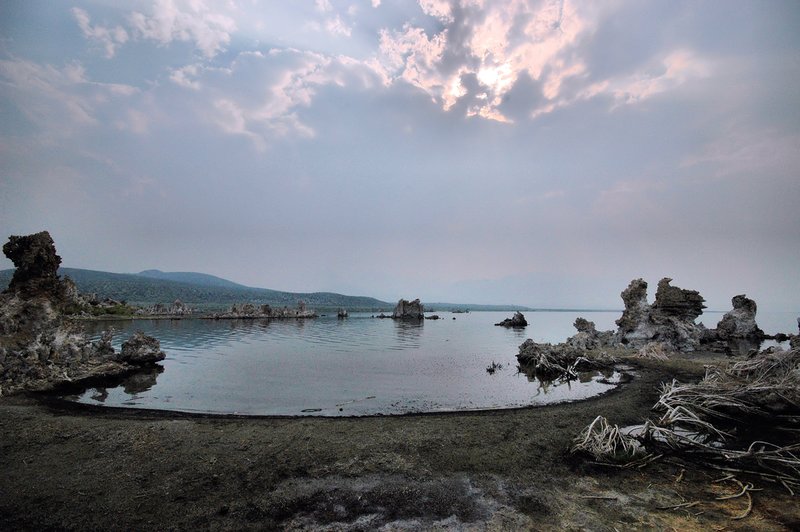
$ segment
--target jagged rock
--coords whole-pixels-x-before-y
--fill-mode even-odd
[[[565,343],[573,348],[587,350],[596,349],[600,347],[608,347],[613,345],[614,332],[610,331],[606,331],[598,332],[594,323],[581,317],[577,317],[573,325],[578,332],[573,336],[568,338]]]
[[[625,307],[623,314],[616,322],[619,328],[615,336],[615,342],[638,349],[651,342],[656,341],[665,343],[670,349],[678,351],[695,351],[706,333],[703,326],[694,323],[694,319],[702,313],[704,300],[697,291],[670,286],[671,278],[664,278],[659,282],[655,302],[650,306],[647,301],[647,283],[641,279],[633,280],[621,294]]]
[[[57,254],[53,240],[48,231],[43,231],[35,234],[23,236],[10,236],[8,241],[3,247],[3,252],[13,263],[16,268],[7,290],[14,292],[25,291],[29,293],[40,291],[48,291],[53,292],[60,287],[60,282],[57,272],[62,259]]]
[[[413,320],[420,320],[424,319],[423,305],[418,298],[410,302],[404,299],[400,299],[397,304],[391,317],[394,319]]]
[[[592,335],[596,335],[597,333],[596,327],[594,322],[589,321],[581,317],[577,317],[573,325],[579,333],[586,333]]]
[[[790,347],[791,350],[800,349],[800,335],[790,335],[789,341]]]
[[[747,298],[744,294],[733,296],[732,301],[733,309],[725,314],[717,325],[716,333],[720,340],[726,340],[735,338],[760,339],[764,338],[764,333],[757,325],[755,319],[757,311],[757,304],[751,299]]]
[[[693,320],[702,314],[704,308],[706,308],[704,304],[705,300],[697,291],[670,286],[671,278],[663,278],[658,284],[653,310],[657,311],[667,316],[674,316],[684,320]]]
[[[166,355],[160,348],[160,342],[156,339],[141,332],[137,332],[130,338],[122,344],[122,349],[116,360],[134,365],[151,364],[163,360]]]
[[[25,236],[12,236],[2,249],[17,267],[8,289],[0,294],[0,395],[26,390],[41,390],[50,389],[62,383],[94,377],[116,376],[131,371],[133,366],[116,359],[111,343],[112,331],[105,333],[99,340],[92,342],[63,317],[65,312],[72,312],[83,303],[73,282],[68,279],[59,279],[56,273],[60,262],[50,235],[46,232]]]
[[[526,327],[528,324],[524,316],[521,312],[516,312],[512,318],[507,318],[500,322],[495,324],[496,326],[511,327]]]
[[[648,284],[643,279],[639,278],[631,281],[626,289],[620,294],[624,304],[624,309],[621,317],[616,322],[620,334],[625,335],[631,333],[649,320],[650,306],[647,300],[647,288]]]

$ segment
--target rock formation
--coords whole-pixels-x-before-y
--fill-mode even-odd
[[[13,263],[16,269],[8,287],[8,291],[32,296],[40,292],[61,296],[64,289],[57,273],[62,259],[56,253],[55,245],[48,231],[43,231],[35,234],[23,236],[10,236],[8,241],[3,247],[3,252]]]
[[[528,323],[522,313],[517,311],[512,318],[507,318],[500,322],[495,324],[495,326],[512,327],[516,328],[527,327]]]
[[[342,319],[344,318],[348,318],[349,315],[347,310],[343,308],[340,308],[337,313],[337,317]]]
[[[597,332],[594,322],[589,321],[581,317],[577,317],[573,325],[578,332],[573,336],[567,339],[565,343],[572,348],[587,350],[596,349],[602,347],[608,347],[613,345],[614,335],[613,331],[607,331]]]
[[[160,348],[160,344],[158,340],[141,332],[136,332],[134,335],[122,344],[122,348],[117,360],[137,365],[151,364],[165,359],[165,354]]]
[[[418,298],[410,302],[404,299],[400,299],[397,304],[393,312],[392,317],[393,319],[414,320],[420,320],[424,319],[423,306]]]
[[[670,286],[671,279],[665,278],[659,282],[655,301],[651,306],[647,301],[647,283],[641,279],[634,279],[621,294],[625,307],[622,316],[616,322],[619,328],[615,336],[616,342],[638,349],[653,341],[663,342],[671,349],[681,351],[691,351],[696,350],[705,333],[705,327],[694,323],[695,318],[699,316],[705,307],[703,297],[696,291]]]
[[[717,337],[722,340],[726,340],[738,338],[751,339],[760,341],[764,337],[764,333],[758,326],[755,320],[757,309],[756,302],[742,294],[732,297],[732,303],[733,309],[725,314],[717,325],[716,330]]]
[[[23,390],[38,390],[51,388],[63,382],[70,382],[91,377],[102,377],[127,373],[133,369],[132,365],[115,357],[111,342],[112,332],[106,332],[99,340],[91,341],[64,318],[64,312],[81,302],[73,282],[58,277],[57,272],[61,260],[47,231],[27,236],[11,236],[3,250],[17,268],[7,290],[0,294],[0,395]]]
[[[150,307],[139,309],[136,312],[137,315],[144,316],[160,316],[181,317],[190,315],[193,313],[193,309],[184,304],[180,299],[176,299],[170,307],[164,304],[158,303]]]
[[[287,319],[292,318],[296,319],[313,318],[317,317],[316,311],[307,309],[302,301],[300,301],[297,309],[291,309],[287,307],[279,308],[274,308],[267,304],[259,305],[255,305],[250,303],[238,304],[234,304],[228,312],[212,314],[206,318],[215,319]]]

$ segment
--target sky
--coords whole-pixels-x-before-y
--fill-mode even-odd
[[[296,1],[210,0],[59,1],[5,0],[0,4],[0,237],[49,230],[65,266],[117,272],[200,271],[252,286],[292,291],[329,291],[382,298],[552,307],[621,308],[620,293],[634,277],[649,281],[651,300],[658,280],[669,276],[677,286],[699,290],[711,309],[728,310],[731,296],[745,292],[763,309],[800,312],[800,3],[796,1],[678,1],[300,0]]]

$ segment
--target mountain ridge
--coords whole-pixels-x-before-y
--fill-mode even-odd
[[[391,312],[396,303],[365,296],[354,296],[330,292],[288,292],[264,288],[249,287],[217,276],[196,272],[165,272],[153,269],[135,273],[118,273],[76,268],[63,267],[59,269],[59,275],[71,277],[81,293],[93,293],[102,298],[110,298],[141,306],[149,306],[157,303],[170,304],[178,299],[188,305],[201,311],[222,310],[233,304],[246,302],[294,307],[302,300],[308,307],[323,311],[344,308],[353,311]],[[518,305],[498,305],[451,303],[442,302],[424,303],[429,312],[463,311],[467,310],[482,311],[535,311],[531,308]],[[12,277],[14,269],[0,270],[0,287],[4,289]]]

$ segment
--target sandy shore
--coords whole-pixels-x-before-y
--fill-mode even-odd
[[[747,508],[746,498],[715,500],[739,490],[732,482],[711,482],[723,475],[662,461],[638,471],[590,464],[567,453],[572,438],[599,413],[620,425],[641,423],[657,397],[658,383],[675,377],[694,381],[702,374],[702,359],[692,362],[648,363],[638,369],[638,378],[603,397],[582,402],[508,411],[364,418],[228,418],[73,406],[47,402],[34,395],[0,398],[0,530],[34,529],[101,530],[184,529],[407,529],[542,530],[788,530],[800,528],[800,503],[781,488],[757,482],[752,512],[743,520],[733,520]],[[678,509],[662,509],[693,502]]]

